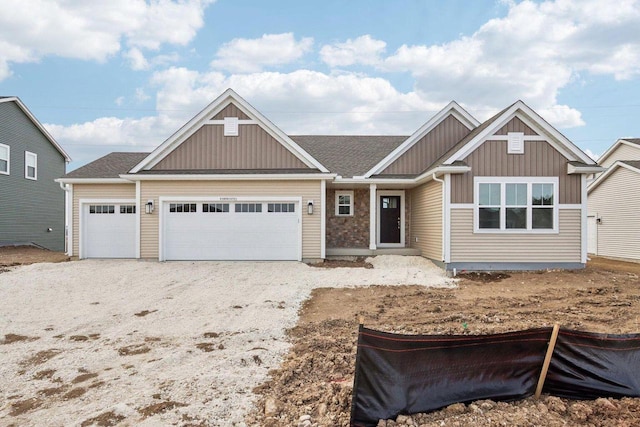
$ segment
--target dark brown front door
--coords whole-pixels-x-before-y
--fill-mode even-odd
[[[380,196],[380,243],[401,243],[401,219],[400,196]]]

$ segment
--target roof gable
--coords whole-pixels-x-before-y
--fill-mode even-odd
[[[65,151],[57,142],[53,137],[35,117],[22,101],[17,97],[0,97],[0,103],[14,102],[45,137],[55,148],[64,158],[66,162],[70,162],[72,160],[69,156]]]
[[[329,172],[326,168],[303,149],[264,116],[231,89],[228,89],[165,141],[132,169],[131,173],[152,169],[178,148],[182,144],[221,113],[224,115],[225,109],[230,115],[233,108],[233,113],[242,112],[254,124],[258,126],[272,138],[280,144],[294,156],[306,167],[319,170],[323,172]]]
[[[517,102],[503,110],[477,128],[441,158],[442,164],[447,165],[463,160],[480,145],[488,140],[505,137],[496,133],[500,131],[515,118],[531,129],[536,135],[528,135],[532,139],[542,139],[546,141],[570,161],[581,161],[589,165],[595,165],[595,161],[570,141],[522,101]]]
[[[625,146],[635,150],[637,148],[638,152],[637,158],[640,159],[640,138],[620,138],[599,157],[598,163],[602,164],[611,156],[617,151],[619,150],[621,146]],[[633,160],[632,158],[628,160]]]
[[[421,141],[422,139],[447,118],[453,117],[470,130],[479,125],[479,122],[458,104],[454,101],[451,102],[430,119],[404,142],[368,171],[364,175],[364,177],[371,177],[372,175],[379,174],[397,160],[415,145]]]
[[[636,173],[640,174],[640,161],[628,161],[618,160],[612,165],[604,172],[597,177],[594,181],[589,184],[587,191],[589,193],[593,191],[594,189],[607,180],[607,178],[613,174],[618,168],[624,168]]]

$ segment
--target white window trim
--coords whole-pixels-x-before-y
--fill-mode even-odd
[[[9,175],[10,175],[10,146],[4,144],[0,144],[0,147],[6,148],[7,150],[7,158],[1,160],[6,160],[7,162],[7,171],[1,171],[0,169],[0,174]]]
[[[26,179],[33,180],[37,180],[38,176],[38,167],[37,154],[27,151],[25,151],[25,169],[24,174]],[[35,164],[35,170],[34,177],[32,177],[28,176],[28,161],[29,157],[33,157]]]
[[[343,217],[352,216],[354,215],[354,191],[335,191],[335,216],[339,216]],[[339,207],[342,205],[339,205],[339,196],[349,196],[349,214],[339,214]],[[343,204],[343,206],[347,206]]]
[[[559,177],[474,177],[474,233],[485,234],[559,234]],[[553,195],[554,199],[553,212],[553,229],[532,229],[532,207],[530,198],[531,194],[531,184],[553,184]],[[500,229],[481,229],[479,226],[479,185],[482,183],[490,183],[501,184]],[[527,183],[527,229],[506,229],[506,209],[505,188],[508,183]]]

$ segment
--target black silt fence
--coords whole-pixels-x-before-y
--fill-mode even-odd
[[[351,426],[358,427],[376,426],[379,419],[392,419],[401,414],[428,412],[459,402],[466,403],[483,399],[502,401],[518,400],[534,395],[553,328],[533,329],[500,334],[472,336],[468,335],[447,336],[439,335],[401,335],[376,331],[360,326],[352,403]],[[640,334],[610,335],[579,332],[561,329],[548,371],[543,392],[569,398],[587,399],[603,396],[640,396]]]

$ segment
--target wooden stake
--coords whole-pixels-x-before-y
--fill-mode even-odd
[[[535,398],[539,399],[542,391],[555,346],[557,339],[559,331],[559,324],[555,324],[553,328],[552,334],[549,343],[542,369],[537,386],[535,394]]]
[[[359,323],[360,325],[364,325],[364,319],[362,315],[360,315],[358,319],[359,319]]]

